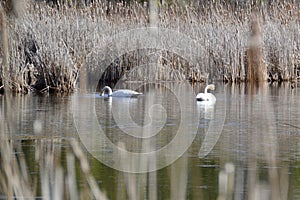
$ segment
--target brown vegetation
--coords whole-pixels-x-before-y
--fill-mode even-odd
[[[262,35],[261,39],[260,60],[266,68],[268,80],[273,81],[298,80],[300,76],[300,56],[299,21],[300,13],[298,5],[278,2],[267,4],[236,6],[230,3],[224,4],[217,1],[207,6],[191,5],[165,4],[160,7],[158,26],[166,29],[175,30],[187,36],[198,45],[190,58],[193,62],[166,47],[162,49],[136,49],[119,55],[120,50],[116,47],[121,45],[126,50],[128,43],[115,45],[114,40],[108,42],[111,36],[122,32],[149,26],[148,7],[144,4],[132,2],[128,5],[116,4],[107,9],[106,5],[100,1],[96,1],[88,6],[79,8],[68,5],[62,5],[59,9],[51,7],[41,3],[33,3],[26,5],[23,15],[15,20],[10,16],[7,22],[9,32],[8,43],[9,50],[8,69],[5,73],[5,50],[2,45],[2,85],[8,76],[8,88],[18,92],[41,91],[69,92],[74,90],[78,75],[79,68],[84,67],[98,74],[104,81],[128,80],[141,81],[150,79],[180,81],[180,80],[203,81],[210,79],[236,82],[249,80],[249,67],[250,59],[247,55],[252,20],[254,11],[260,23]],[[147,64],[149,60],[158,66],[151,68],[152,72],[135,69],[136,65]],[[138,38],[130,38],[130,42],[142,44],[148,41],[146,36],[142,41]],[[178,38],[175,42],[180,43],[182,38]]]
[[[266,66],[264,62],[264,56],[262,51],[262,47],[261,36],[262,38],[261,32],[261,28],[258,19],[253,20],[251,30],[252,28],[252,33],[249,40],[249,48],[247,52],[247,78],[248,82],[253,83],[253,82],[258,83],[262,82],[267,80],[267,71]]]

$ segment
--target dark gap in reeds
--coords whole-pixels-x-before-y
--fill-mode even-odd
[[[181,81],[188,80],[192,82],[199,82],[205,81],[206,77],[202,75],[200,71],[187,60],[183,58],[179,55],[175,53],[166,50],[152,49],[139,49],[137,50],[128,52],[121,56],[117,58],[106,68],[102,74],[98,83],[98,89],[101,89],[102,86],[107,84],[112,85],[118,82],[119,80],[124,81],[134,82],[155,81]]]
[[[113,52],[117,50],[113,41],[100,48],[106,37],[137,28],[143,28],[149,26],[148,5],[132,1],[130,3],[114,4],[107,5],[104,1],[95,1],[87,6],[77,6],[77,4],[60,5],[59,9],[40,3],[29,3],[24,6],[23,17],[12,20],[12,15],[6,14],[8,19],[1,21],[6,23],[9,32],[8,45],[8,64],[5,64],[5,47],[1,46],[2,58],[1,84],[0,89],[3,89],[5,78],[8,80],[7,87],[13,91],[26,93],[31,91],[38,92],[70,92],[74,90],[80,68],[85,67],[88,72],[104,72],[107,67],[112,71],[106,71],[102,78],[109,82],[114,82],[121,77],[126,80],[135,81],[142,81],[145,77],[140,77],[139,69],[128,76],[123,77],[127,68],[132,69],[133,63],[138,66],[140,62],[149,52],[136,49],[136,53],[128,52],[118,57],[113,58]],[[257,14],[262,32],[261,39],[261,58],[267,70],[267,78],[271,81],[297,81],[300,76],[300,28],[298,24],[300,19],[299,8],[299,3],[292,1],[269,1],[264,3],[260,1],[251,1],[252,3],[237,4],[233,2],[215,1],[207,5],[207,1],[199,2],[194,1],[194,4],[175,3],[159,5],[158,27],[175,30],[190,37],[202,48],[196,50],[193,59],[197,64],[186,67],[176,66],[176,70],[172,70],[172,65],[187,61],[173,62],[178,59],[174,52],[168,52],[165,62],[170,64],[169,70],[161,69],[160,76],[152,76],[158,80],[170,80],[172,76],[174,81],[186,80],[195,81],[204,81],[211,79],[229,82],[243,82],[251,79],[249,68],[255,60],[250,61],[248,56],[255,52],[248,51],[249,36],[251,32],[252,15]],[[115,67],[118,59],[123,62],[122,67]],[[144,43],[136,38],[132,38],[132,42]],[[128,44],[121,44],[126,49]],[[167,54],[161,50],[161,55]],[[252,79],[258,81],[257,77]],[[100,77],[102,73],[98,73]]]

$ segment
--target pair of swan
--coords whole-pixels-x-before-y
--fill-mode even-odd
[[[107,97],[138,97],[136,96],[143,94],[132,90],[124,89],[122,89],[112,92],[112,89],[108,86],[106,86],[101,90],[100,95],[100,96]]]
[[[109,97],[134,97],[143,94],[132,90],[124,89],[122,89],[112,92],[112,90],[109,86],[105,86],[101,91],[100,96]],[[214,84],[210,84],[205,87],[204,93],[198,93],[196,97],[197,101],[202,101],[200,102],[211,104],[215,104],[216,100],[216,98],[213,94],[209,93],[208,94],[208,90],[215,90],[215,86]]]

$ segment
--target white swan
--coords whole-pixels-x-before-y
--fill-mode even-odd
[[[137,92],[132,90],[124,89],[122,89],[112,92],[112,90],[109,86],[105,86],[105,88],[104,86],[100,93],[100,96],[109,97],[135,97],[142,94],[142,93]]]
[[[198,101],[202,101],[203,103],[214,104],[215,104],[216,100],[216,98],[213,94],[209,93],[208,94],[208,90],[215,90],[215,86],[214,84],[210,84],[206,86],[205,89],[204,93],[198,93],[196,97],[196,98]]]

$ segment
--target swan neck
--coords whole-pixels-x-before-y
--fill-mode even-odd
[[[205,89],[204,93],[208,93],[208,90],[214,90],[215,88],[216,87],[212,84],[208,85],[205,87]]]
[[[112,95],[112,90],[109,86],[105,86],[102,91],[104,92],[107,91],[107,95],[110,96]]]
[[[107,87],[109,97],[110,96],[112,95],[112,89],[109,87]]]
[[[205,93],[209,93],[207,92],[209,87],[210,86],[206,86],[205,89],[204,93],[207,94]]]

